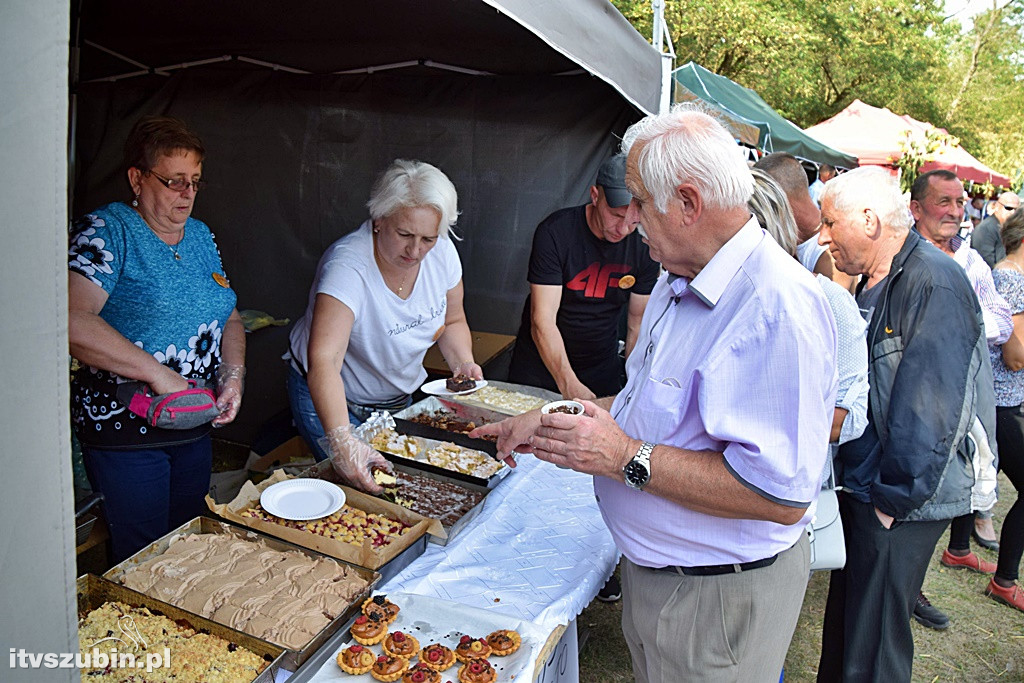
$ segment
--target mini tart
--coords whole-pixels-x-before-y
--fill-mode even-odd
[[[418,654],[420,650],[420,645],[416,638],[401,631],[396,631],[387,635],[382,644],[382,648],[386,654],[403,658],[410,659]]]
[[[424,666],[439,672],[443,672],[455,664],[456,660],[456,655],[451,649],[442,644],[434,643],[424,647],[419,656],[419,665]]]
[[[491,648],[488,644],[485,639],[474,639],[464,635],[455,649],[455,655],[460,662],[466,663],[474,659],[486,659],[491,653]]]
[[[458,680],[462,683],[494,683],[497,679],[497,672],[486,659],[475,659],[461,666],[458,672]]]
[[[387,623],[391,623],[397,618],[400,608],[396,605],[388,600],[385,595],[377,595],[366,600],[362,605],[362,613],[368,616],[374,613],[382,614],[385,618]]]
[[[404,658],[385,655],[380,655],[372,665],[370,672],[373,678],[384,683],[392,683],[402,677],[409,667],[409,661]]]
[[[441,674],[433,669],[421,663],[419,663],[403,674],[402,683],[441,683]]]
[[[367,648],[360,645],[352,645],[339,653],[336,659],[337,663],[342,670],[348,674],[357,675],[368,673],[376,660],[374,653]]]
[[[492,651],[492,655],[497,656],[505,656],[514,652],[520,648],[522,641],[520,634],[513,630],[508,630],[502,629],[491,633],[485,638]]]
[[[356,642],[363,645],[371,645],[379,643],[387,636],[387,622],[377,614],[369,616],[361,615],[356,618],[355,622],[351,628],[352,635]]]

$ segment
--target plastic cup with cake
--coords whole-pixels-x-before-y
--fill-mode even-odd
[[[574,400],[557,400],[546,404],[540,408],[542,414],[557,414],[580,415],[585,415],[585,408],[582,403]],[[565,466],[556,464],[555,466],[561,469],[571,469]]]
[[[574,400],[559,400],[550,402],[541,407],[541,414],[558,414],[581,415],[585,414],[585,408],[582,403]]]

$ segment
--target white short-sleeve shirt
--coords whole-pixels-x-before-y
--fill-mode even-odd
[[[366,405],[383,403],[414,392],[426,378],[423,362],[424,355],[442,330],[445,321],[448,291],[458,284],[462,276],[461,262],[451,239],[442,236],[424,258],[409,298],[403,300],[386,286],[373,255],[372,222],[368,219],[354,232],[336,241],[326,250],[319,263],[305,314],[295,325],[290,335],[290,350],[295,361],[301,368],[308,369],[307,350],[316,294],[324,293],[345,304],[353,312],[355,319],[341,373],[348,401]]]

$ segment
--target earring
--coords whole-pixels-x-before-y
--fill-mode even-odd
[[[137,208],[139,204],[138,200],[139,198],[139,194],[136,194],[134,199],[133,199],[131,203],[132,207],[133,207]]]
[[[379,230],[380,229],[376,228],[371,231],[375,234],[379,234]]]

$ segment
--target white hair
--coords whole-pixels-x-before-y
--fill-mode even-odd
[[[636,166],[646,189],[651,194],[656,208],[663,213],[667,210],[668,200],[680,184],[690,183],[696,186],[705,205],[711,208],[728,209],[745,206],[753,192],[754,183],[741,148],[709,108],[697,101],[674,105],[668,113],[649,116],[629,127],[623,136],[622,151],[627,154],[636,143],[644,144],[636,158]]]
[[[886,170],[877,166],[866,166],[838,175],[826,184],[821,199],[823,205],[827,199],[841,214],[850,214],[868,207],[874,211],[883,225],[888,227],[898,234],[906,233],[913,224],[913,219],[901,192],[896,179]]]
[[[414,160],[395,159],[375,182],[367,205],[372,219],[377,220],[387,217],[401,209],[425,207],[434,209],[440,214],[439,237],[447,237],[456,223],[459,212],[457,206],[457,192],[452,182],[441,170],[427,163]]]

